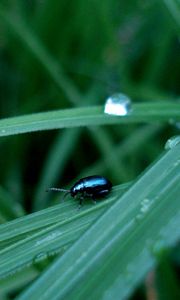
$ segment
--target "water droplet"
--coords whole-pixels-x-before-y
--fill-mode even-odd
[[[52,232],[48,235],[39,240],[36,241],[35,246],[38,246],[42,244],[46,243],[59,237],[62,233],[59,231],[56,231]]]
[[[40,252],[42,253],[38,253],[34,258],[34,263],[38,263],[42,261],[47,259],[48,258],[48,254],[45,252]]]
[[[104,113],[112,115],[124,116],[128,114],[131,110],[131,101],[129,97],[123,94],[119,93],[118,93],[111,96],[107,99],[105,104]]]
[[[145,213],[149,210],[150,204],[150,203],[149,199],[145,198],[147,199],[143,199],[141,203],[141,207],[140,211],[143,213]]]
[[[7,130],[3,129],[1,131],[2,134],[6,133],[6,131]]]
[[[152,203],[152,201],[151,201],[147,198],[146,198],[142,200],[140,204],[140,211],[136,217],[135,216],[135,220],[137,223],[144,218],[146,214],[149,210],[150,207]]]
[[[178,144],[180,143],[180,136],[174,136],[169,139],[167,141],[164,148],[166,149],[164,150],[169,150],[173,148]]]
[[[35,256],[33,260],[33,263],[36,268],[41,271],[42,270],[48,265],[48,253],[45,252],[41,252],[36,255]]]
[[[180,159],[179,159],[172,165],[175,167],[177,167],[180,163]]]

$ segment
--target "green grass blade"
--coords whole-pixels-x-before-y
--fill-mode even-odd
[[[65,202],[52,207],[50,207],[32,214],[17,219],[12,221],[5,224],[0,225],[0,243],[11,239],[15,239],[17,236],[21,236],[24,234],[28,234],[35,231],[35,230],[39,230],[48,226],[59,222],[60,221],[62,222],[67,219],[77,214],[77,202],[74,201],[74,199],[69,199]],[[126,183],[121,185],[114,189],[118,191],[118,194],[122,194],[129,188],[132,183]],[[82,208],[83,209],[87,209],[87,205]]]
[[[46,130],[63,128],[84,126],[128,123],[155,122],[166,122],[172,119],[175,120],[180,120],[180,105],[177,103],[160,103],[142,103],[134,104],[132,112],[127,115],[122,117],[112,116],[104,114],[102,106],[83,107],[81,108],[67,109],[55,111],[39,113],[4,119],[0,120],[0,136],[5,136],[42,130]]]
[[[77,210],[77,204],[75,201],[73,208],[70,212],[70,206],[66,207],[66,217],[64,217],[63,204],[61,206],[61,213],[56,212],[54,223],[53,223],[47,227],[47,222],[45,219],[43,223],[46,227],[39,230],[37,224],[31,223],[28,233],[25,227],[28,222],[29,217],[23,217],[24,224],[24,230],[22,231],[20,227],[20,223],[22,226],[22,219],[18,224],[18,220],[16,220],[16,231],[13,236],[11,232],[11,239],[7,232],[11,230],[13,223],[6,224],[3,228],[7,231],[1,230],[1,240],[8,240],[8,244],[2,243],[2,248],[0,251],[0,278],[7,276],[33,264],[40,253],[45,253],[44,259],[48,256],[50,256],[62,251],[79,237],[89,226],[91,224],[116,200],[117,195],[119,196],[123,194],[128,185],[128,184],[115,188],[115,193],[111,193],[111,197],[105,201],[97,205],[92,207],[92,204],[87,205],[80,211]],[[36,221],[37,216],[31,216],[31,221]],[[44,213],[44,218],[46,215],[48,220],[48,212]],[[26,235],[21,235],[26,231]],[[14,257],[13,253],[17,253]]]
[[[24,271],[16,273],[15,274],[0,280],[0,292],[10,292],[16,289],[16,290],[25,286],[32,280],[34,280],[36,276],[37,277],[39,272],[34,267],[30,267],[30,268],[24,270]]]
[[[63,256],[57,259],[47,271],[21,295],[16,299],[21,300],[52,299],[101,299],[123,299],[127,297],[144,276],[156,262],[156,256],[163,247],[174,245],[180,236],[180,204],[179,200],[180,188],[179,184],[180,178],[180,145],[178,145],[168,151],[109,209],[85,233]]]

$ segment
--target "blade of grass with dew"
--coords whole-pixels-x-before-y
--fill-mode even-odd
[[[115,124],[133,123],[152,122],[167,122],[172,119],[176,121],[180,120],[180,107],[179,103],[170,103],[164,102],[158,103],[159,102],[151,103],[142,103],[134,104],[131,112],[125,116],[112,116],[104,114],[102,106],[85,107],[81,108],[67,109],[33,114],[9,118],[4,119],[0,120],[0,136],[5,136],[42,130],[46,130],[64,128],[84,126],[104,125]]]
[[[10,30],[15,33],[27,48],[33,55],[42,65],[47,72],[55,83],[56,83],[59,88],[63,90],[69,100],[74,104],[79,105],[82,101],[82,97],[70,79],[64,73],[62,68],[51,55],[41,41],[36,35],[28,26],[22,16],[18,16],[18,17],[14,14],[5,10],[1,7],[0,13],[4,21],[7,25]]]
[[[29,287],[16,299],[21,300],[35,300],[40,298],[44,300],[49,299],[74,299],[75,297],[79,299],[125,299],[141,281],[146,273],[155,265],[158,253],[165,247],[169,247],[174,245],[180,237],[180,204],[179,200],[180,188],[179,184],[180,176],[180,145],[176,145],[173,149],[165,152],[131,188],[94,223],[64,255],[59,258]]]
[[[0,278],[7,276],[33,264],[36,257],[41,253],[46,253],[46,256],[53,255],[63,250],[67,246],[68,246],[78,238],[114,201],[116,201],[116,197],[122,195],[125,191],[124,187],[128,185],[127,184],[123,186],[123,190],[121,186],[115,188],[115,192],[111,193],[110,198],[102,202],[97,205],[92,207],[92,204],[86,204],[86,207],[79,212],[77,209],[77,203],[75,203],[73,211],[75,212],[72,216],[70,213],[68,217],[64,218],[63,214],[59,216],[59,221],[52,224],[38,231],[33,223],[33,229],[36,228],[37,232],[32,232],[32,226],[30,231],[27,236],[22,236],[22,231],[19,230],[20,240],[8,240],[9,244],[4,246],[0,251]],[[7,223],[6,229],[11,228],[13,224],[9,223],[9,227]],[[7,239],[7,231],[4,235],[4,240]],[[16,225],[16,236],[18,239],[18,231]],[[26,217],[24,217],[24,223],[27,222]],[[70,212],[69,207],[67,213]],[[13,253],[17,253],[14,257]],[[18,219],[16,223],[18,226]],[[32,218],[33,221],[33,215]],[[12,239],[12,233],[11,236]]]
[[[6,22],[8,26],[20,39],[26,46],[29,51],[35,56],[45,69],[59,88],[63,90],[65,94],[72,104],[79,105],[83,99],[77,88],[65,74],[62,68],[51,55],[46,49],[46,47],[41,43],[40,39],[36,36],[34,32],[31,32],[22,16],[17,17],[10,12],[5,11],[1,8],[0,12],[2,19]],[[107,141],[108,144],[108,140],[105,131],[104,133],[104,137]],[[92,134],[92,135],[94,139],[94,134]]]

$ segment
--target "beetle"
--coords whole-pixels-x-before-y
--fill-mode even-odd
[[[92,175],[94,176],[90,176],[83,178],[82,178],[75,183],[69,190],[58,188],[50,188],[46,191],[65,192],[66,192],[65,197],[68,193],[69,194],[74,198],[78,198],[80,206],[81,206],[85,198],[89,198],[93,200],[95,203],[97,198],[103,198],[111,191],[112,187],[112,183],[106,178],[102,176],[96,175]]]

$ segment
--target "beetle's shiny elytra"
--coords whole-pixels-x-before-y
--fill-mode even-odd
[[[94,201],[96,201],[96,199],[105,197],[111,190],[112,188],[112,183],[106,178],[102,176],[96,175],[92,175],[94,176],[89,176],[81,179],[74,184],[71,188],[72,189],[68,190],[57,188],[50,188],[47,190],[56,191],[60,191],[67,192],[68,195],[70,193],[72,197],[77,198],[79,199],[80,206],[85,198],[90,198]]]

